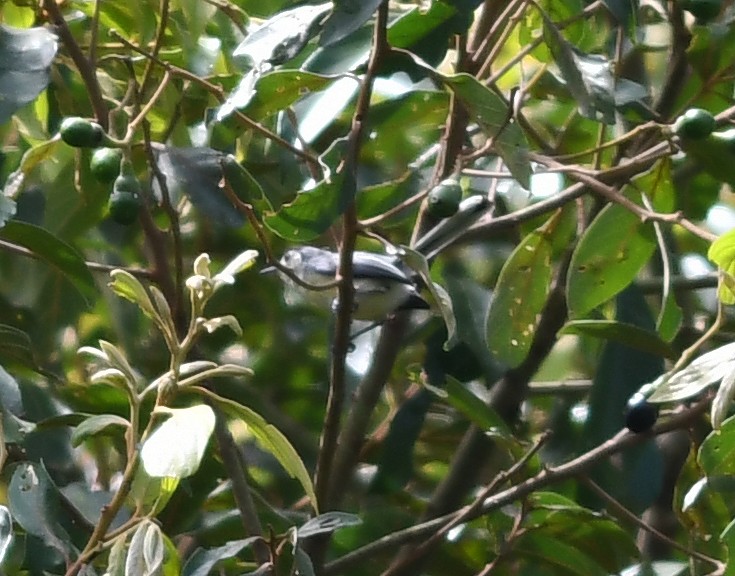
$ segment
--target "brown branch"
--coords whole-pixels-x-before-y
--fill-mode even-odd
[[[486,499],[481,509],[469,516],[467,522],[521,499],[538,490],[573,477],[579,476],[601,461],[608,457],[649,440],[650,434],[632,434],[622,429],[618,434],[589,451],[570,461],[557,467],[544,469],[534,476]],[[324,566],[323,576],[331,576],[342,573],[380,554],[427,537],[443,526],[454,517],[465,512],[466,506],[442,516],[389,534],[341,557]],[[654,428],[651,435],[658,435],[675,430],[688,428],[707,411],[711,398],[707,397],[673,415],[669,419],[659,422]]]
[[[321,510],[329,510],[334,499],[331,480],[332,468],[339,432],[342,408],[344,403],[345,373],[345,359],[350,347],[350,327],[354,296],[354,287],[352,279],[352,263],[358,226],[354,198],[343,216],[342,235],[339,258],[338,278],[340,282],[338,289],[338,300],[330,366],[330,385],[315,477],[315,489]],[[372,93],[373,82],[383,59],[389,48],[387,36],[388,4],[385,0],[378,9],[374,29],[372,50],[356,105],[349,137],[347,153],[344,164],[346,186],[355,186],[356,174],[359,152]]]
[[[76,66],[85,85],[90,102],[94,111],[96,121],[106,132],[108,128],[108,114],[94,69],[74,38],[61,12],[56,0],[44,0],[43,7],[49,15],[51,21],[55,26],[58,34]]]

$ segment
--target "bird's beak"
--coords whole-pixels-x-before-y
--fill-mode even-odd
[[[277,271],[277,268],[274,266],[269,266],[260,270],[260,274],[269,274],[273,273]]]

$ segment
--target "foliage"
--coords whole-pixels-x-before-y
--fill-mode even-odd
[[[246,0],[129,2],[10,0],[0,3],[0,556],[3,574],[385,574],[732,574],[735,354],[728,306],[735,302],[735,207],[734,79],[735,9],[722,1],[428,0],[423,2]],[[376,326],[353,321],[354,288],[364,289],[363,270],[352,270],[355,249],[385,253],[395,276],[414,282],[432,311],[397,311]],[[319,308],[284,300],[282,253],[304,243],[338,251],[338,271]],[[266,265],[278,268],[279,276],[260,275]]]

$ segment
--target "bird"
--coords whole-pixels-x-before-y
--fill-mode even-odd
[[[352,278],[354,287],[354,297],[352,319],[373,322],[381,322],[399,310],[430,309],[429,304],[419,295],[416,282],[400,265],[400,260],[393,256],[364,251],[354,251],[353,256]],[[307,283],[316,286],[323,286],[334,282],[339,265],[339,254],[329,250],[308,246],[299,246],[286,251],[279,261],[282,266],[291,270],[295,276]],[[335,311],[337,299],[337,287],[320,290],[310,290],[298,284],[286,274],[278,272],[287,287],[285,298],[288,305],[305,302]],[[275,266],[262,269],[263,273],[275,271]]]

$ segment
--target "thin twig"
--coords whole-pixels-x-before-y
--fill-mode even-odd
[[[575,476],[579,476],[605,458],[649,440],[650,436],[633,434],[622,429],[618,434],[593,449],[566,463],[556,467],[544,469],[534,476],[485,500],[480,510],[468,517],[467,522],[523,498],[536,491]],[[367,561],[377,555],[429,536],[459,514],[464,513],[466,507],[419,524],[391,533],[324,565],[323,576],[332,576],[346,572],[351,568]],[[673,415],[667,420],[659,421],[651,433],[657,435],[676,430],[689,428],[708,408],[711,398],[707,397]]]
[[[106,131],[108,127],[108,114],[94,69],[74,38],[62,14],[59,6],[55,0],[44,0],[43,6],[57,30],[58,34],[77,68],[83,81],[98,124]]]
[[[354,288],[352,280],[352,263],[358,227],[354,199],[343,216],[342,237],[340,249],[338,277],[340,281],[330,368],[330,385],[315,478],[315,489],[321,509],[329,509],[334,498],[334,491],[343,489],[331,483],[331,475],[344,400],[345,378],[345,359],[350,347],[350,326],[354,296]],[[348,142],[348,148],[344,164],[345,180],[353,185],[357,181],[356,174],[357,163],[372,92],[373,83],[384,56],[389,48],[387,39],[388,2],[384,1],[378,9],[374,27],[373,44],[371,54],[357,101]]]
[[[587,486],[613,509],[616,515],[633,524],[639,528],[648,532],[661,541],[670,546],[685,553],[687,556],[698,559],[721,568],[724,564],[720,561],[681,544],[672,539],[641,519],[608,493],[588,476],[584,475],[582,479]]]

